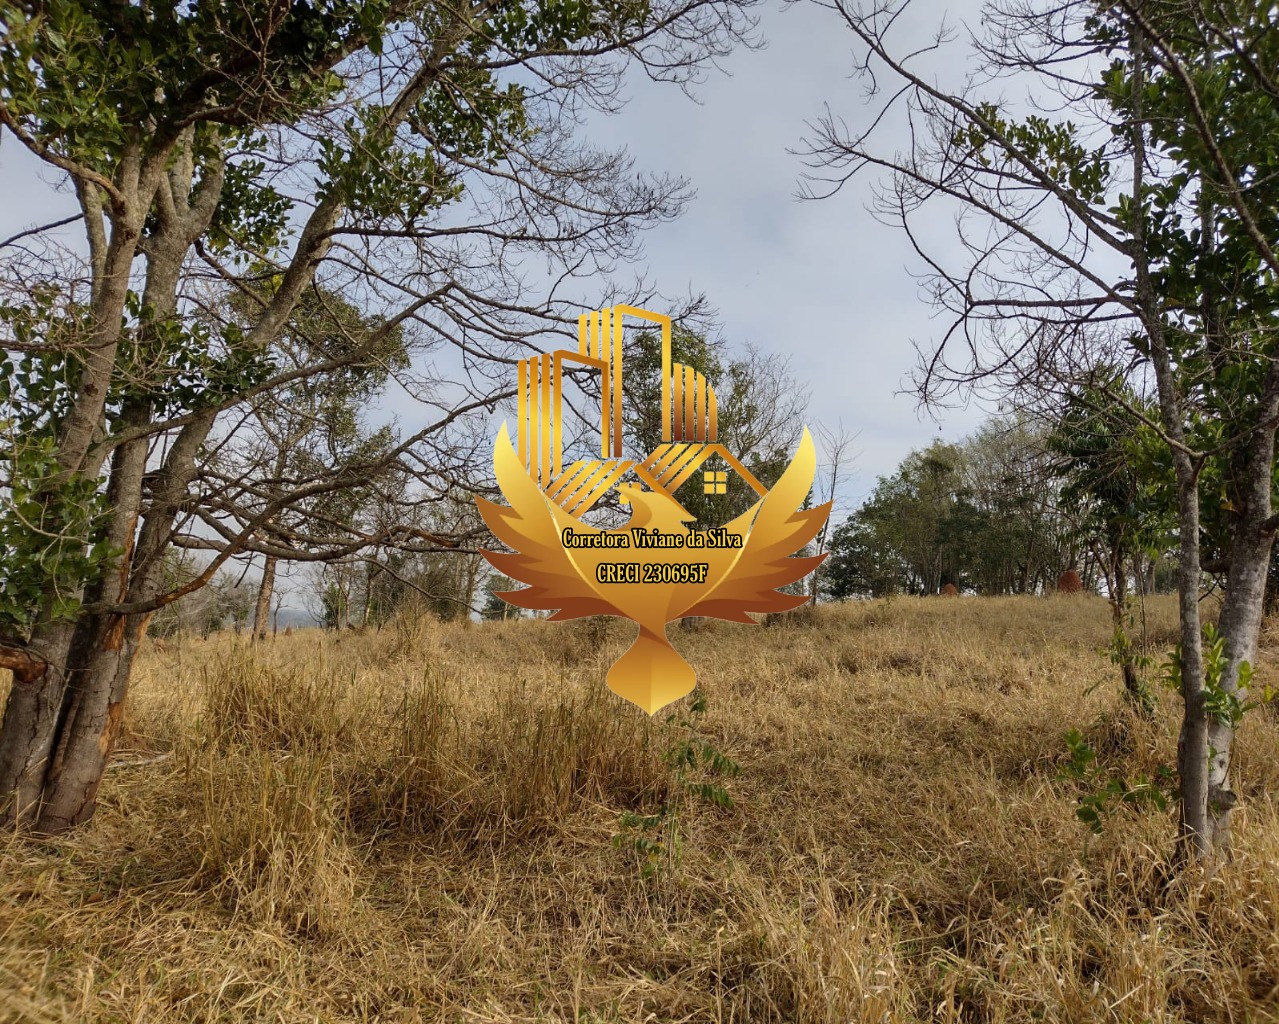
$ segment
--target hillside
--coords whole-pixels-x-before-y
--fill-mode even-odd
[[[899,599],[827,607],[766,629],[709,622],[671,635],[701,673],[704,713],[685,700],[651,721],[604,689],[604,673],[632,636],[630,625],[604,620],[443,625],[418,621],[363,635],[304,631],[254,647],[226,636],[149,649],[135,677],[125,737],[90,828],[42,845],[8,838],[0,850],[0,1021],[620,1021],[1184,1021],[1273,1019],[1279,987],[1279,816],[1279,719],[1260,709],[1245,720],[1236,754],[1242,799],[1234,862],[1213,878],[1165,879],[1173,810],[1120,807],[1096,836],[1074,816],[1087,785],[1058,778],[1071,759],[1063,736],[1077,726],[1091,742],[1103,772],[1148,777],[1174,754],[1175,697],[1162,693],[1159,722],[1148,726],[1122,713],[1104,600],[1077,598]],[[1161,653],[1175,641],[1172,599],[1157,598],[1146,607],[1148,649]],[[678,774],[663,755],[691,750],[697,763]],[[740,766],[734,776],[706,747]],[[1276,675],[1268,654],[1258,676]]]

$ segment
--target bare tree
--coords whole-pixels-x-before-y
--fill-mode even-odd
[[[841,423],[834,428],[819,426],[816,430],[820,447],[825,456],[824,466],[825,476],[820,493],[815,496],[815,504],[832,503],[832,510],[815,541],[814,555],[825,555],[831,520],[836,517],[835,505],[842,476],[847,470],[855,457],[854,444],[857,436],[848,432]],[[810,592],[812,603],[817,604],[821,592],[820,579],[822,568],[819,564],[810,577]]]

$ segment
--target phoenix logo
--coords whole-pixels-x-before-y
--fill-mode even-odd
[[[494,568],[527,587],[498,595],[521,608],[555,611],[553,622],[601,614],[626,618],[640,626],[637,639],[608,672],[609,689],[651,714],[693,690],[697,673],[669,644],[666,624],[684,616],[703,616],[753,624],[750,614],[782,611],[801,606],[808,597],[778,591],[813,571],[825,556],[794,556],[816,536],[830,512],[830,503],[804,510],[816,472],[816,452],[807,428],[792,460],[772,489],[765,488],[718,439],[716,395],[703,374],[672,360],[671,318],[630,306],[616,306],[579,317],[579,351],[560,350],[520,361],[518,373],[518,450],[504,424],[494,450],[496,479],[509,507],[477,498],[484,521],[510,552],[483,552]],[[662,444],[640,461],[624,459],[622,448],[622,348],[624,315],[660,325],[662,333]],[[576,363],[601,373],[600,457],[562,466],[562,367]],[[676,498],[676,490],[715,455],[734,470],[759,497],[748,510],[722,526],[699,525]],[[621,528],[602,531],[581,518],[613,487],[632,514]],[[704,472],[704,494],[725,494],[728,472]]]

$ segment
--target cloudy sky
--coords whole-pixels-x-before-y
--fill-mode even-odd
[[[796,199],[804,163],[787,149],[802,148],[807,123],[821,117],[827,105],[856,129],[873,115],[860,82],[851,77],[854,39],[833,13],[811,3],[768,0],[758,10],[763,49],[736,51],[695,87],[693,100],[676,88],[633,75],[621,113],[590,118],[587,137],[594,145],[630,150],[639,170],[685,177],[696,193],[683,216],[646,234],[645,276],[663,295],[704,294],[717,313],[725,339],[789,355],[794,378],[811,390],[809,425],[841,426],[855,437],[855,462],[838,490],[837,519],[859,505],[881,474],[890,474],[908,452],[935,439],[958,440],[976,427],[988,413],[978,406],[925,413],[905,389],[916,358],[911,342],[929,343],[941,328],[912,273],[920,264],[901,231],[880,223],[867,211],[872,179],[859,179],[834,198],[816,202]],[[58,177],[6,137],[0,149],[0,238],[77,211],[69,190],[52,188]],[[921,1],[901,30],[900,44],[917,44],[929,38],[943,18],[960,28],[978,18],[979,0]],[[930,69],[953,83],[964,71],[966,48],[961,41],[930,61]],[[71,244],[84,247],[79,224],[61,231]],[[901,125],[889,125],[883,144],[902,139]]]
[[[723,63],[728,75],[712,73],[696,90],[697,105],[673,88],[633,80],[628,107],[619,114],[591,122],[593,139],[630,148],[643,168],[686,176],[698,193],[681,218],[648,233],[646,242],[653,280],[665,293],[700,292],[718,309],[725,338],[790,354],[795,376],[811,388],[810,418],[857,433],[858,459],[845,497],[856,502],[873,486],[876,475],[890,473],[908,451],[938,437],[957,441],[986,415],[980,408],[941,410],[934,419],[919,410],[914,396],[900,393],[915,362],[912,340],[928,342],[940,327],[911,272],[920,265],[901,230],[879,223],[867,210],[870,178],[822,202],[795,199],[804,162],[786,150],[802,148],[806,122],[820,118],[826,106],[856,128],[870,116],[862,84],[851,78],[853,38],[834,13],[812,4],[772,5],[761,10],[762,50],[737,52]],[[945,16],[952,25],[977,16],[977,2],[920,4],[914,24],[902,25],[902,39],[926,39]],[[931,65],[942,75],[961,73],[965,49],[958,44]]]
[[[791,355],[794,376],[811,389],[810,422],[842,426],[857,435],[857,460],[844,491],[844,505],[854,504],[910,450],[937,437],[955,440],[969,432],[985,415],[979,408],[939,411],[936,421],[919,410],[914,396],[900,393],[915,359],[911,343],[935,338],[939,325],[910,272],[919,265],[901,232],[877,222],[866,209],[870,181],[859,181],[835,198],[808,203],[795,198],[804,165],[786,150],[802,146],[806,122],[821,117],[825,104],[855,127],[871,114],[859,82],[851,78],[853,38],[831,12],[807,2],[784,6],[772,0],[759,10],[764,49],[737,51],[695,88],[696,103],[674,87],[635,76],[628,86],[629,103],[620,114],[591,118],[589,140],[611,148],[627,146],[642,170],[685,176],[697,193],[682,217],[647,234],[648,277],[664,294],[703,293],[718,312],[725,339]],[[0,208],[0,239],[42,220],[75,212],[69,193],[55,194],[47,182],[57,179],[7,137],[0,151],[0,177],[6,201]],[[954,24],[976,16],[976,0],[920,4],[914,23],[903,26],[903,40],[924,39],[944,16]],[[962,46],[934,66],[957,73],[962,64]]]

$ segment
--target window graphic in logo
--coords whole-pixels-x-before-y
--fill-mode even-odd
[[[498,595],[518,607],[555,611],[554,622],[599,614],[628,618],[640,627],[636,641],[609,670],[607,683],[614,692],[651,714],[693,690],[696,672],[667,642],[666,624],[684,616],[703,616],[753,624],[749,614],[791,610],[808,598],[777,591],[813,571],[825,556],[794,556],[819,533],[831,503],[804,510],[817,467],[814,445],[806,428],[792,462],[769,490],[718,439],[718,412],[715,392],[701,372],[673,360],[670,317],[621,304],[580,316],[578,352],[563,349],[521,360],[518,367],[517,440],[514,445],[504,424],[495,445],[495,474],[507,507],[477,497],[478,508],[493,533],[511,551],[483,553],[494,568],[527,587]],[[662,336],[661,395],[661,443],[641,458],[626,458],[623,451],[623,317],[660,325]],[[563,378],[565,366],[584,366],[600,373],[600,455],[563,466]],[[700,472],[705,495],[727,495],[731,472],[759,496],[752,507],[722,527],[698,523],[676,498],[677,490]],[[582,518],[613,488],[632,515],[622,527],[603,531]]]
[[[708,471],[704,474],[704,493],[708,495],[723,495],[727,493],[728,480],[727,473],[723,471]]]

